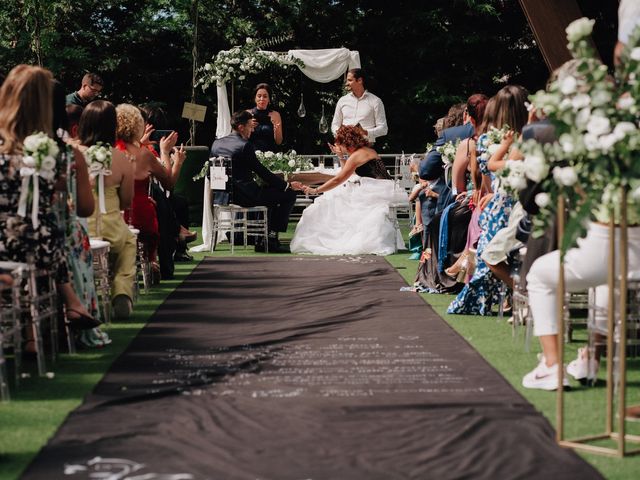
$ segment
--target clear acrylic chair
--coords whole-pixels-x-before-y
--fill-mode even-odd
[[[10,274],[13,282],[11,286],[0,290],[0,399],[7,402],[10,398],[9,379],[7,364],[9,359],[6,352],[10,351],[13,358],[14,384],[19,385],[22,369],[22,331],[23,325],[21,320],[20,297],[20,291],[23,274],[27,268],[26,264],[11,262],[0,262],[0,271]]]
[[[90,245],[93,257],[94,280],[98,299],[98,307],[104,323],[110,323],[111,317],[111,284],[109,268],[109,253],[111,244],[108,241],[96,239],[90,239]]]
[[[268,207],[261,206],[244,207],[233,203],[232,161],[226,157],[214,157],[209,160],[210,187],[213,200],[213,217],[211,251],[215,250],[220,237],[228,233],[232,255],[235,249],[236,233],[242,235],[244,248],[248,247],[248,237],[263,238],[265,249],[268,249]]]

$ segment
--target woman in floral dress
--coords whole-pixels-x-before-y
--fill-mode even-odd
[[[489,146],[489,136],[485,133],[478,138],[477,147],[477,157],[478,166],[482,174],[490,178],[494,195],[480,214],[479,225],[482,230],[477,247],[477,262],[475,271],[470,281],[457,296],[449,306],[447,313],[454,314],[481,315],[490,315],[494,301],[498,298],[501,281],[495,277],[481,257],[483,250],[498,231],[507,226],[510,213],[515,200],[505,193],[498,189],[498,181],[494,173],[488,169],[487,164],[490,157],[488,150]],[[515,131],[520,133],[527,120],[527,112],[525,104],[528,94],[524,88],[517,86],[506,86],[496,94],[496,112],[495,125],[500,128],[509,125]]]
[[[39,201],[35,219],[32,218],[30,205],[26,216],[19,214],[20,197],[23,185],[22,169],[34,162],[23,155],[25,144],[34,142],[30,136],[37,131],[50,135],[53,123],[52,106],[52,77],[49,70],[20,64],[11,71],[0,89],[0,188],[0,260],[26,263],[32,257],[37,267],[45,269],[56,275],[57,288],[64,300],[69,324],[78,329],[89,329],[97,326],[101,323],[91,316],[78,297],[70,283],[64,245],[64,233],[58,226],[58,222],[53,206],[55,184],[59,177],[62,163],[59,158],[50,165],[33,168],[39,172],[29,180],[31,186],[34,178],[38,181]],[[49,153],[57,155],[58,147],[52,147]]]

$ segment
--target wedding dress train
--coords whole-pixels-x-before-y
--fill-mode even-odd
[[[405,248],[401,233],[395,229],[394,221],[389,212],[389,207],[392,203],[407,201],[407,193],[396,188],[393,181],[366,177],[352,177],[352,179],[317,198],[314,203],[305,209],[296,229],[295,234],[290,246],[292,253],[303,254],[332,255],[365,254],[388,255],[394,253],[397,248]]]

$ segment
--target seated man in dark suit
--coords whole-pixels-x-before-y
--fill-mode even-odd
[[[268,252],[275,252],[283,251],[278,240],[278,232],[283,232],[287,230],[289,217],[296,199],[296,190],[301,190],[304,186],[298,182],[289,183],[271,172],[259,162],[256,157],[254,147],[247,141],[253,130],[253,116],[250,112],[243,110],[234,113],[231,119],[232,133],[225,137],[215,140],[211,149],[211,156],[221,156],[231,158],[232,163],[233,203],[242,206],[267,206],[269,210],[269,237]],[[265,182],[266,186],[260,186],[254,179],[254,173]],[[263,243],[256,243],[256,251],[265,251]]]
[[[474,127],[469,121],[467,112],[465,111],[463,119],[464,124],[445,129],[420,164],[419,173],[420,178],[431,182],[431,189],[436,195],[431,196],[421,199],[421,204],[423,220],[425,227],[429,225],[435,214],[441,211],[450,203],[454,200],[451,195],[450,187],[446,184],[444,176],[444,167],[440,153],[435,149],[451,141],[462,140],[473,136],[474,132]]]

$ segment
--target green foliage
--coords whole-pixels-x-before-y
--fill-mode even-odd
[[[39,54],[43,65],[53,71],[70,92],[78,88],[82,73],[93,70],[105,78],[104,97],[116,102],[127,101],[135,103],[162,102],[172,117],[171,125],[185,133],[188,123],[178,119],[184,101],[191,99],[194,12],[198,10],[198,66],[221,51],[243,43],[246,37],[265,39],[285,36],[287,40],[277,45],[278,50],[346,47],[360,52],[362,64],[368,74],[368,87],[384,101],[390,128],[388,135],[379,139],[375,148],[384,151],[417,151],[436,137],[431,126],[451,105],[478,91],[492,95],[506,80],[534,89],[542,85],[548,74],[518,2],[498,0],[396,0],[330,0],[96,0],[3,0],[0,4],[0,65],[7,70],[19,63],[37,63]],[[331,134],[319,134],[317,127],[323,103],[328,117],[341,91],[341,80],[319,85],[293,69],[269,68],[234,84],[234,108],[252,107],[251,88],[261,80],[271,84],[275,94],[275,107],[282,113],[286,147],[307,153],[325,152]],[[198,130],[198,144],[211,144],[215,129],[215,90],[198,91],[195,101],[209,106],[207,118]],[[295,114],[303,93],[307,114],[303,119]],[[594,4],[595,0],[581,0],[581,6]]]

